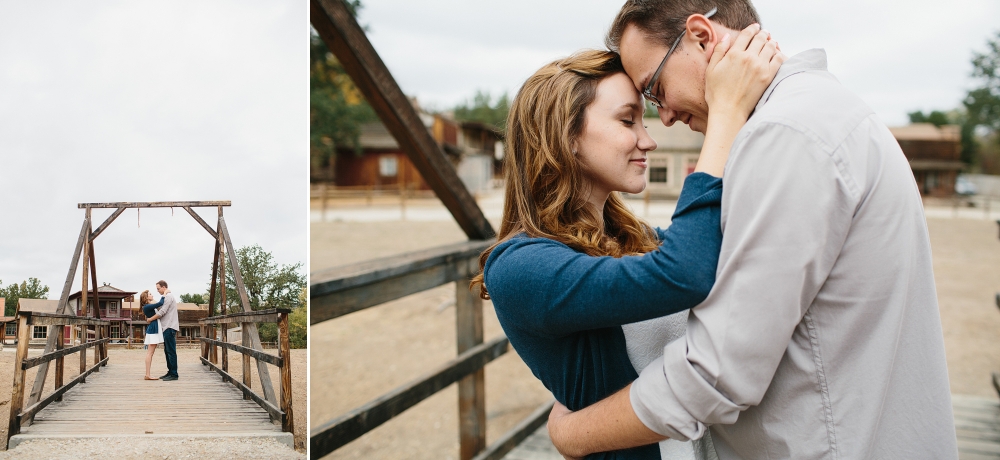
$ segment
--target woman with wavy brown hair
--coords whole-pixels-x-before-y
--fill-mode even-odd
[[[492,299],[498,318],[513,347],[533,372],[563,405],[577,411],[619,390],[636,378],[638,371],[661,353],[666,340],[683,335],[686,311],[704,300],[712,286],[721,244],[720,209],[723,170],[731,144],[770,80],[783,58],[764,33],[751,27],[732,40],[723,39],[714,51],[706,75],[707,101],[711,107],[707,133],[695,172],[687,177],[668,229],[653,228],[633,215],[618,192],[638,193],[644,190],[647,153],[657,147],[643,126],[644,102],[613,51],[587,51],[547,64],[528,79],[515,97],[507,120],[505,169],[506,183],[504,211],[497,242],[480,256],[481,275],[472,281],[484,299]],[[661,458],[656,444],[627,450],[595,454],[587,458]],[[667,458],[693,458],[713,455],[686,443],[668,442],[662,450]]]

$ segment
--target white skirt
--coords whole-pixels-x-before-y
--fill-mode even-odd
[[[144,341],[144,344],[159,344],[164,342],[160,321],[161,320],[156,320],[157,328],[159,332],[154,334],[152,333],[146,333]]]

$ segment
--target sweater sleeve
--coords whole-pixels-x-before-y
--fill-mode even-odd
[[[658,233],[662,241],[658,249],[643,255],[617,258],[588,256],[558,242],[544,238],[515,237],[497,246],[490,255],[484,269],[485,283],[499,315],[505,324],[515,325],[542,336],[559,337],[581,331],[614,326],[655,318],[691,308],[706,298],[714,282],[722,235],[720,227],[721,179],[702,173],[695,173],[687,177],[670,226]]]

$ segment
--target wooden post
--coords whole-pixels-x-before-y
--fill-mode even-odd
[[[222,255],[221,229],[217,223],[216,236],[216,243],[213,258],[213,267],[211,284],[210,288],[209,311],[208,317],[216,316],[215,306],[217,281],[219,272],[219,267],[220,261],[224,264],[224,259]],[[216,346],[205,344],[205,358],[213,363],[217,363],[216,350]],[[203,334],[204,337],[216,339],[215,326],[205,326]],[[223,209],[220,205],[218,208],[218,215],[220,219],[223,214]],[[224,287],[224,278],[222,284]]]
[[[229,370],[228,363],[228,348],[223,347],[221,351],[222,357],[222,370],[226,372]],[[228,324],[221,324],[221,342],[228,342]]]
[[[82,374],[86,371],[86,367],[87,349],[83,348],[80,352],[80,374]],[[81,344],[87,343],[89,329],[88,325],[79,325],[81,336],[80,340]],[[82,382],[81,383],[85,382],[85,380]]]
[[[81,254],[86,243],[89,239],[90,219],[89,213],[84,220],[63,288],[60,297],[60,301],[57,313],[64,314],[75,314],[75,311],[71,312],[69,310],[68,298],[76,275],[76,271],[80,263]],[[40,399],[48,369],[48,362],[40,364],[28,399],[28,405],[33,404]],[[48,328],[48,335],[44,352],[47,353],[53,351],[55,347],[55,337],[54,326]]]
[[[55,378],[54,389],[57,390],[63,386],[64,372],[64,357],[60,357],[56,358],[56,366],[54,380]],[[56,350],[60,350],[64,348],[64,337],[66,326],[62,325],[56,327],[59,335],[59,339],[56,343]],[[61,395],[56,398],[56,401],[62,401],[62,397]]]
[[[225,255],[220,252],[224,250],[223,232],[219,231],[220,240],[216,243],[220,250],[219,284],[220,286],[220,315],[227,315],[227,300],[226,296],[227,292],[226,275],[226,262]],[[213,345],[212,352],[212,362],[218,364],[218,347]],[[225,339],[225,333],[224,331],[225,325],[214,326],[219,329],[223,342]],[[221,351],[224,360],[227,359],[227,351],[224,347]],[[220,212],[219,220],[221,229],[222,216]]]
[[[102,358],[101,346],[99,343],[94,350],[94,365],[97,366],[101,362]],[[98,341],[102,339],[102,332],[103,326],[99,325],[94,325],[95,337],[95,341]],[[99,372],[100,368],[98,367],[95,372]]]
[[[246,354],[242,354],[242,367],[243,383],[247,388],[251,388],[252,379],[251,372],[251,360],[250,356]],[[248,331],[246,323],[241,323],[241,345],[245,347],[252,341],[249,338]],[[250,399],[249,395],[244,394],[243,399],[248,400]]]
[[[463,378],[458,382],[459,402],[460,460],[469,460],[486,447],[485,373],[483,368]],[[458,355],[483,342],[483,300],[469,289],[469,282],[473,274],[478,271],[478,260],[472,259],[464,269],[460,268],[465,276],[456,281],[456,315],[457,349]]]
[[[18,416],[24,406],[25,372],[21,365],[27,357],[28,351],[28,347],[31,335],[30,329],[26,316],[20,316],[19,320],[18,335],[18,342],[15,360],[14,359],[15,368],[9,416],[9,426],[7,434],[7,439],[9,444],[10,437],[20,432],[20,425]]]
[[[280,390],[281,400],[281,409],[285,414],[282,429],[285,432],[294,432],[294,419],[292,401],[291,380],[290,361],[291,363],[288,321],[288,313],[279,313],[278,327],[279,337],[279,354],[283,359],[280,371],[281,375],[281,386]]]
[[[242,278],[236,254],[224,219],[220,215],[220,234],[228,255],[232,270],[237,291],[240,297],[239,311],[250,311],[251,307]],[[275,405],[279,404],[278,397],[273,388],[267,363],[256,359],[258,374],[265,397],[270,402]],[[244,344],[244,346],[257,350],[263,350],[256,323],[247,323],[246,327],[250,341],[250,345]]]

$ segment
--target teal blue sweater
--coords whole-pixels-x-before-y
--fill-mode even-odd
[[[617,258],[588,256],[554,240],[518,235],[498,245],[489,256],[484,268],[484,280],[502,326],[514,348],[532,371],[562,404],[575,411],[590,405],[623,388],[638,377],[628,358],[621,325],[668,315],[694,307],[706,298],[714,282],[721,244],[720,211],[722,180],[703,173],[693,173],[686,180],[670,225],[666,230],[656,229],[661,243],[657,250],[642,255]],[[660,458],[656,444],[628,450],[595,454],[587,458],[613,459]]]

